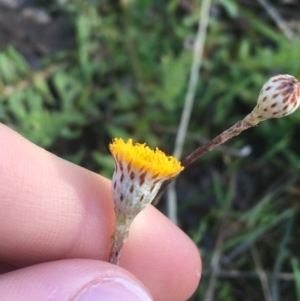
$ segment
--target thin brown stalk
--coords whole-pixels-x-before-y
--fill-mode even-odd
[[[257,124],[258,122],[254,113],[252,112],[247,115],[244,119],[239,121],[234,125],[222,133],[217,136],[213,139],[202,146],[198,148],[194,151],[181,162],[182,166],[186,167],[193,163],[197,159],[206,153],[212,150],[217,146],[225,142],[233,137],[238,135],[245,130]],[[169,180],[164,182],[161,187],[158,193],[156,198],[159,199],[165,189],[174,179]]]
[[[234,125],[213,139],[202,146],[198,148],[183,160],[182,163],[183,166],[186,167],[192,163],[204,154],[212,150],[217,146],[224,143],[225,142],[233,137],[238,135],[245,130],[253,126],[257,123],[253,122],[252,123],[251,114],[248,114],[244,119],[239,121]]]

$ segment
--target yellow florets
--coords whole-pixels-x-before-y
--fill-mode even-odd
[[[116,160],[122,161],[126,163],[131,163],[133,168],[138,169],[142,168],[154,176],[169,178],[176,176],[179,172],[183,170],[184,168],[177,159],[171,156],[168,156],[163,152],[157,148],[154,150],[150,149],[146,144],[141,144],[137,143],[133,144],[132,139],[128,139],[126,143],[120,138],[115,138],[111,144],[110,142],[109,148]]]

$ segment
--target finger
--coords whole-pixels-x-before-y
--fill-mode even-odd
[[[113,231],[114,212],[110,194],[110,182],[106,179],[57,157],[29,142],[16,133],[0,124],[0,237],[1,241],[0,250],[0,259],[18,266],[23,266],[51,260],[80,257],[91,258],[98,258],[104,260],[108,257],[110,237]]]
[[[59,300],[93,301],[91,300],[104,301],[108,300],[113,301],[151,301],[152,299],[144,286],[135,277],[125,270],[119,267],[104,262],[93,260],[74,259],[72,260],[64,260],[40,264],[25,268],[0,276],[0,300],[28,301],[37,300],[42,301]]]
[[[22,266],[53,260],[71,258],[95,258],[107,261],[109,250],[110,238],[113,231],[114,221],[113,208],[110,191],[110,181],[104,178],[65,161],[28,142],[17,134],[5,127],[0,125],[0,230],[0,259],[13,265]],[[156,300],[185,300],[194,290],[199,282],[200,270],[200,261],[198,251],[190,239],[152,206],[141,213],[131,227],[129,239],[125,245],[121,260],[121,264],[142,280]]]

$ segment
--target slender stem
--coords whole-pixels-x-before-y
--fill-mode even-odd
[[[188,166],[201,156],[210,151],[215,147],[238,135],[245,130],[252,127],[256,125],[263,120],[261,116],[257,116],[256,112],[252,111],[251,113],[247,115],[244,119],[239,121],[234,125],[222,133],[217,136],[213,139],[202,146],[198,148],[194,151],[181,162],[182,166],[186,167]],[[155,199],[159,199],[165,189],[174,179],[174,177],[164,182],[161,186]]]
[[[114,240],[111,247],[110,252],[109,262],[116,265],[119,265],[121,253],[121,250],[125,241],[121,238],[117,240]]]
[[[197,149],[188,156],[182,161],[182,166],[186,167],[192,163],[201,156],[206,153],[210,151],[215,147],[238,135],[245,130],[251,127],[252,127],[258,123],[257,120],[253,114],[253,113],[248,114],[244,119],[239,121],[234,125],[222,133],[217,136],[213,139]]]
[[[116,265],[119,265],[120,261],[121,254],[121,250],[128,237],[129,229],[130,226],[133,220],[133,219],[127,216],[122,218],[118,218],[118,216],[116,216],[116,220],[115,231],[111,239],[112,242],[110,250],[109,262]]]

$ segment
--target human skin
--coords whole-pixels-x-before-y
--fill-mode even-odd
[[[191,240],[176,226],[151,205],[137,216],[130,229],[129,238],[122,251],[120,267],[107,263],[109,254],[110,238],[113,232],[114,222],[113,202],[111,198],[110,180],[64,160],[31,143],[4,125],[0,124],[0,273],[0,300],[34,300],[31,296],[39,296],[37,300],[47,300],[64,285],[64,300],[75,300],[81,289],[93,283],[103,283],[103,279],[108,275],[129,281],[148,292],[155,301],[183,301],[188,299],[198,286],[201,273],[201,263],[198,250]]]

